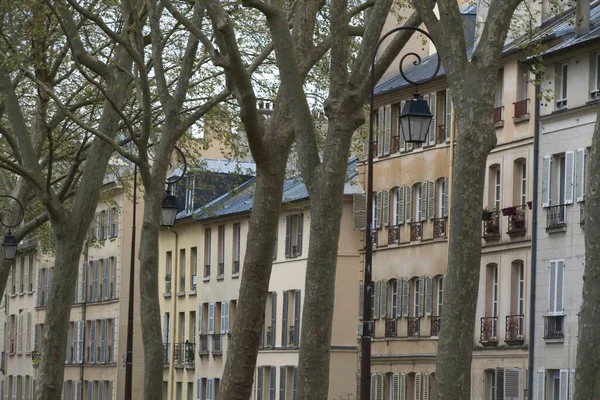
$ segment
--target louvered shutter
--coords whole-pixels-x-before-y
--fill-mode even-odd
[[[292,387],[292,400],[297,400],[298,384],[298,367],[294,366],[293,368]]]
[[[576,202],[583,202],[585,198],[585,149],[580,148],[577,149],[576,170]]]
[[[371,379],[370,396],[370,400],[377,400],[376,394],[377,392],[377,378],[376,374],[371,374]]]
[[[210,400],[216,400],[215,395],[215,382],[216,378],[211,378],[210,381]]]
[[[109,258],[105,258],[103,261],[102,278],[102,297],[104,301],[108,300],[109,286]]]
[[[93,262],[92,279],[92,296],[91,301],[98,301],[98,291],[99,269],[99,264],[98,260],[94,260]]]
[[[104,400],[104,381],[99,381],[98,384],[98,400]]]
[[[425,138],[425,142],[422,143],[422,147],[424,148],[428,146],[429,144],[429,138],[431,130],[431,123],[426,137]],[[430,95],[428,94],[426,94],[422,96],[424,101],[426,101],[428,105],[429,108],[431,108],[430,105]],[[433,122],[433,120],[430,121]]]
[[[280,366],[280,380],[279,395],[279,399],[281,400],[285,400],[285,372],[286,367],[284,366]]]
[[[403,315],[403,293],[404,288],[403,281],[402,279],[397,279],[397,302],[396,313],[395,317],[400,319]]]
[[[114,208],[114,219],[113,217],[114,230],[113,234],[116,238],[118,235],[119,217],[119,212],[117,208]]]
[[[422,386],[422,375],[421,373],[417,373],[415,374],[414,383],[415,387],[414,388],[414,400],[421,400]]]
[[[384,108],[379,108],[377,114],[378,118],[377,133],[377,156],[379,157],[383,155],[384,151],[384,142],[383,138],[385,129],[384,128],[384,120],[385,122],[384,113]]]
[[[430,398],[430,376],[428,373],[424,373],[423,376],[423,387],[422,396],[423,400],[429,400]]]
[[[79,342],[78,343],[78,361],[81,365],[82,364],[84,360],[84,354],[85,332],[85,321],[80,319],[78,329],[79,329],[78,338]]]
[[[84,262],[82,265],[82,269],[81,290],[81,301],[83,302],[87,302],[87,263]]]
[[[276,367],[272,365],[271,365],[269,369],[270,370],[269,385],[269,400],[275,400],[276,396]]]
[[[421,182],[420,201],[420,221],[422,222],[426,221],[427,217],[427,202],[428,196],[427,192],[428,188],[427,182],[423,182],[422,184]]]
[[[561,369],[560,372],[560,378],[559,391],[560,395],[559,400],[567,400],[568,398],[568,392],[569,374],[569,370],[567,369]]]
[[[24,292],[28,292],[29,290],[29,258],[27,258],[26,261],[24,268],[24,275],[22,278],[23,293]]]
[[[565,192],[564,194],[565,204],[573,204],[575,175],[575,156],[574,151],[566,151],[565,154]]]
[[[380,317],[384,320],[387,316],[387,282],[383,279],[380,283]]]
[[[82,383],[81,381],[77,381],[76,384],[76,398],[77,400],[81,400],[82,398]],[[110,400],[110,397],[109,398]]]
[[[100,358],[99,362],[101,363],[105,363],[106,361],[106,348],[107,344],[106,339],[106,319],[102,319],[101,321],[100,342]]]
[[[355,398],[356,400],[360,400],[361,398],[360,393],[361,395],[361,377],[360,373],[356,373],[356,379]]]
[[[230,332],[230,305],[231,305],[230,301],[226,301],[228,302],[225,302],[226,317],[225,318],[225,332],[228,333]]]
[[[95,363],[96,357],[96,321],[91,319],[90,324],[90,337],[89,362],[91,363]]]
[[[363,310],[364,304],[364,284],[360,283],[362,284],[359,284],[359,320],[363,321],[364,314]]]
[[[391,105],[389,105],[384,108],[385,116],[384,115],[385,120],[384,143],[384,147],[383,151],[384,155],[389,155],[390,153],[391,135]]]
[[[79,360],[78,348],[78,344],[79,338],[78,340],[79,332],[79,321],[74,321],[73,324],[73,337],[72,342],[73,352],[73,356],[72,363],[76,364]]]
[[[382,214],[382,193],[380,190],[376,195],[375,216],[375,227],[377,228],[381,228]]]
[[[443,197],[443,204],[442,211],[443,217],[448,217],[449,201],[449,180],[446,176],[446,178],[444,178]]]
[[[287,341],[288,329],[287,325],[288,315],[288,310],[289,292],[284,290],[282,301],[283,302],[282,307],[282,320],[281,341],[281,345],[283,348],[287,347]]]
[[[367,198],[365,194],[361,193],[353,194],[353,205],[354,209],[353,212],[354,220],[353,218],[354,225],[354,229],[366,229],[366,208]]]
[[[382,198],[383,202],[382,207],[382,216],[383,226],[387,227],[389,224],[389,202],[390,194],[389,190],[384,190],[382,193]]]
[[[406,185],[405,188],[405,222],[407,223],[411,223],[412,221],[412,195],[413,189],[411,185]]]
[[[299,290],[295,290],[294,301],[294,344],[297,348],[299,345],[300,328],[301,312],[301,290],[297,289]]]
[[[36,351],[40,351],[40,326],[39,324],[35,324],[34,331],[34,350]],[[10,319],[8,319],[7,322],[7,329],[10,333]]]
[[[427,188],[428,200],[427,204],[429,206],[427,207],[428,211],[428,218],[430,219],[434,219],[435,217],[435,208],[436,204],[435,199],[435,182],[431,180],[430,179],[427,183]]]
[[[201,304],[199,305],[198,314],[198,332],[200,336],[203,332],[203,304]]]
[[[420,283],[419,304],[418,316],[424,316],[424,301],[425,297],[424,282],[425,281],[424,277],[420,277],[419,279]]]
[[[520,400],[521,386],[521,378],[520,369],[516,368],[506,368],[504,371],[504,400]]]
[[[213,303],[209,303],[208,306],[208,333],[210,334],[214,334],[215,326],[215,320],[214,322],[215,314],[215,304]]]
[[[220,315],[221,324],[220,322],[221,328],[221,332],[219,333],[225,333],[225,306],[226,302],[222,301],[221,304],[221,317]]]
[[[397,372],[392,375],[392,392],[391,399],[389,400],[399,400],[399,396],[400,396],[399,392],[400,384],[400,376]],[[359,398],[356,399],[359,400]]]
[[[259,400],[263,400],[263,368],[265,367],[259,366],[257,369],[257,385],[256,383],[257,391],[257,399]]]
[[[432,313],[433,305],[433,282],[432,278],[426,276],[424,281],[425,283],[425,314],[429,317]]]
[[[568,400],[574,400],[574,395],[573,397],[575,382],[575,369],[570,369],[569,376],[569,391]]]
[[[410,288],[408,279],[403,279],[402,282],[403,286],[402,295],[402,316],[406,318],[409,316],[409,294]]]
[[[556,291],[557,265],[556,261],[551,261],[549,267],[549,285],[548,308],[548,315],[556,315]]]
[[[286,216],[286,232],[285,253],[285,257],[288,258],[291,256],[291,237],[292,221],[292,217],[293,216],[290,215]]]
[[[303,213],[301,213],[296,215],[297,221],[297,250],[295,255],[299,257],[302,253],[303,243],[303,224],[304,222]]]
[[[396,209],[397,210],[396,217],[397,219],[396,224],[400,225],[404,224],[405,216],[405,188],[404,186],[400,186],[397,190],[398,190],[398,195]]]
[[[496,400],[505,400],[504,393],[504,387],[505,383],[504,376],[504,368],[497,368],[495,369],[496,381]]]
[[[556,268],[556,300],[555,304],[556,309],[555,310],[557,315],[563,315],[564,309],[564,261],[561,260],[556,263],[557,267]]]
[[[118,341],[118,331],[119,327],[118,322],[118,318],[114,318],[113,320],[112,327],[113,327],[112,332],[112,341],[111,346],[113,354],[112,356],[112,360],[113,362],[117,362],[117,358],[118,352],[117,353]]]
[[[376,281],[378,282],[374,282],[375,290],[374,294],[373,311],[373,319],[379,319],[380,317],[380,308],[381,286],[381,281]]]
[[[276,343],[276,339],[277,311],[277,293],[275,292],[271,292],[271,341],[270,345],[274,348]]]
[[[163,316],[163,344],[168,344],[169,328],[169,317],[168,313],[164,313]]]
[[[49,292],[50,288],[51,280],[51,271],[50,267],[45,269],[46,274],[45,285],[44,293],[43,306],[47,307],[48,305]]]
[[[382,374],[378,374],[376,375],[377,387],[376,395],[377,400],[383,400],[383,376]]]
[[[94,387],[93,381],[88,381],[87,384],[87,399],[89,400],[93,400],[93,385]]]
[[[402,111],[406,102],[407,101],[401,101],[400,106],[398,111],[397,132],[399,143],[399,148],[400,152],[405,152],[406,150],[406,142],[402,131],[401,126],[399,119],[399,118],[402,113]]]
[[[62,398],[60,399],[67,400],[68,400],[67,391],[67,382],[65,381],[63,381],[62,388]],[[19,383],[19,381],[17,380],[15,385],[16,386],[12,388],[15,394],[21,390],[21,387],[17,387],[17,385],[20,386]],[[19,393],[19,400],[21,400],[21,396]],[[16,398],[14,395],[12,396]]]
[[[446,142],[449,142],[451,137],[451,130],[452,128],[451,123],[451,119],[452,101],[451,96],[450,89],[446,90],[445,113],[445,138]]]
[[[432,116],[428,137],[429,145],[434,146],[436,145],[437,123],[436,117],[437,111],[437,93],[431,93],[429,99],[429,106]]]
[[[41,273],[42,270],[38,270],[37,273],[37,292],[36,294],[37,298],[36,305],[38,306],[42,306],[41,302],[43,298],[42,295],[42,281],[40,277]]]
[[[550,184],[551,174],[551,156],[547,155],[543,157],[542,172],[542,182],[541,187],[542,193],[541,198],[542,196],[542,207],[549,207],[551,202],[550,192],[551,188]]]
[[[106,395],[106,399],[108,400],[112,400],[113,394],[113,383],[114,382],[110,381],[108,383],[108,391]]]
[[[406,376],[404,373],[400,373],[399,386],[399,400],[407,400],[406,389]]]
[[[202,400],[202,378],[197,378],[197,400]]]

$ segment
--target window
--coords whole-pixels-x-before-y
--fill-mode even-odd
[[[529,72],[528,65],[524,63],[518,63],[518,91],[517,96],[518,94],[518,100],[525,100],[529,98]]]
[[[218,270],[217,279],[223,279],[224,275],[225,250],[225,226],[222,225],[218,227],[218,247],[219,251]]]
[[[197,247],[193,247],[191,248],[190,271],[190,290],[196,290],[197,280]]]
[[[100,212],[99,226],[100,232],[99,239],[104,241],[107,237],[107,222],[108,222],[106,213],[107,214],[106,210],[104,210]]]
[[[422,220],[422,196],[423,187],[422,184],[419,183],[415,185],[415,197],[414,201],[415,207],[416,222],[418,222]]]
[[[503,99],[504,101],[503,94],[504,96],[503,89],[504,69],[500,68],[498,72],[497,81],[496,93],[495,106],[496,108],[504,106],[503,105]]]
[[[421,306],[422,308],[421,302],[422,280],[419,278],[415,278],[413,282],[414,291],[413,304],[413,317],[417,317],[421,315]]]
[[[183,343],[185,340],[185,313],[183,312],[179,312],[178,319],[178,343]]]
[[[398,287],[399,285],[398,280],[394,279],[389,282],[389,292],[388,297],[390,302],[389,306],[390,314],[387,318],[395,318],[398,314]]]
[[[111,278],[110,289],[110,298],[113,299],[117,299],[117,261],[116,257],[110,257],[109,261],[110,261]]]
[[[381,192],[377,192],[379,193],[373,193],[373,226],[371,226],[371,229],[375,229],[380,227],[381,225]]]
[[[444,282],[444,278],[445,277],[441,276],[436,279],[437,284],[436,285],[436,315],[438,316],[442,316],[443,304],[443,298]]]
[[[180,279],[178,291],[179,293],[183,293],[185,292],[186,270],[186,250],[184,249],[180,249],[179,260],[179,275],[180,273],[179,279]]]
[[[543,157],[542,174],[542,207],[548,207],[555,205],[561,205],[572,204],[574,200],[575,172],[575,151],[566,151],[566,152],[553,155],[547,155]],[[584,172],[579,162],[577,170],[581,172],[579,176],[578,181],[584,177]],[[585,162],[585,153],[578,151],[578,155],[583,163]],[[583,194],[578,190],[578,196]]]
[[[25,257],[20,257],[20,267],[19,265],[20,273],[20,280],[18,283],[18,287],[19,293],[24,293],[26,289],[26,272],[27,270],[28,273],[28,269],[26,270],[25,263]]]
[[[514,205],[523,206],[527,205],[527,172],[526,163],[524,159],[520,159],[514,162],[515,172],[515,179],[514,194],[515,192],[514,201]]]
[[[17,288],[16,275],[16,268],[11,268],[11,276],[10,274],[11,282],[11,289],[10,294],[12,295],[16,295]]]
[[[241,223],[235,223],[233,227],[233,233],[234,237],[233,244],[233,258],[232,275],[238,275],[240,270],[240,264],[241,242]]]
[[[119,214],[118,209],[117,207],[113,207],[110,213],[111,217],[111,226],[110,228],[111,232],[110,236],[111,238],[119,236],[118,235],[118,224]]]
[[[301,290],[289,290],[282,293],[282,314],[281,347],[298,347],[299,343],[299,331],[301,307]]]
[[[565,155],[563,154],[558,157],[558,167],[557,176],[558,200],[558,204],[565,204],[565,188],[566,170],[565,172],[566,164]]]
[[[303,234],[303,213],[286,216],[286,258],[291,258],[301,256],[302,252]]]
[[[488,371],[489,377],[489,400],[495,400],[497,399],[496,394],[497,388],[497,384],[495,371],[490,371],[489,373]]]
[[[564,295],[564,271],[565,267],[564,260],[551,260],[549,268],[549,278],[548,315],[563,315],[564,311],[563,305]]]
[[[171,281],[172,270],[173,260],[172,255],[172,251],[167,251],[166,254],[166,276],[167,280]]]
[[[447,217],[448,213],[448,178],[440,178],[437,182],[437,197],[438,201],[437,218],[443,218]]]
[[[33,254],[29,255],[28,272],[29,279],[28,282],[28,292],[33,292],[34,285],[35,257]]]
[[[210,280],[211,252],[211,228],[206,228],[204,238],[205,238],[204,253],[204,266],[205,264],[204,273],[204,280]]]
[[[400,225],[404,223],[404,186],[400,186],[402,187],[397,187],[393,189],[393,212],[392,219],[393,225]]]
[[[198,399],[194,399],[194,393],[193,386],[193,382],[188,382],[187,387],[187,400],[196,400]]]
[[[196,313],[195,311],[191,311],[189,315],[189,329],[188,338],[189,342],[194,343],[196,336],[196,330],[197,326]]]
[[[52,281],[53,268],[43,268],[38,270],[38,278],[37,303],[36,303],[38,307],[46,307],[48,303],[49,295],[50,290]]]
[[[563,108],[567,106],[568,78],[568,63],[563,63],[556,66],[558,67],[556,72],[557,76],[555,90],[556,104],[556,108],[559,109]]]
[[[500,209],[501,193],[501,181],[500,168],[501,167],[497,166],[494,171],[494,190],[493,205],[495,210],[499,210]]]

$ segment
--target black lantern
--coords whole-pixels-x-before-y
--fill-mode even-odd
[[[402,133],[406,142],[411,143],[422,143],[426,142],[427,137],[432,118],[432,115],[427,102],[419,94],[415,94],[413,98],[406,102],[399,118]]]
[[[175,221],[178,211],[178,207],[177,200],[176,196],[172,194],[171,190],[168,189],[162,202],[161,215],[161,225],[164,226],[170,227],[174,226]]]
[[[18,243],[15,237],[9,229],[8,234],[4,236],[2,244],[3,255],[5,260],[11,261],[15,259]]]

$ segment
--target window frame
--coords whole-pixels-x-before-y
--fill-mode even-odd
[[[494,180],[493,201],[494,209],[499,210],[501,206],[501,192],[502,194],[501,185],[501,174],[500,165],[497,165],[494,169]]]

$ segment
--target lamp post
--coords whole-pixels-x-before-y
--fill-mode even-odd
[[[5,222],[5,218],[6,219],[10,220],[13,212],[8,207],[0,212],[0,224],[3,226],[8,228],[8,232],[4,237],[2,243],[2,248],[4,259],[11,261],[15,259],[18,243],[16,239],[11,230],[13,228],[21,224],[24,218],[24,208],[22,204],[15,197],[8,195],[0,195],[0,198],[6,198],[11,199],[16,202],[20,209],[20,217],[13,225],[9,222]]]
[[[134,167],[133,200],[133,213],[131,248],[128,302],[127,347],[126,353],[125,390],[125,398],[129,400],[133,399],[132,366],[133,368],[133,338],[134,316],[134,300],[135,278],[136,221],[137,215],[137,185],[138,167],[136,163]],[[175,196],[169,199],[170,190],[167,191],[161,207],[161,225],[165,225],[165,222],[170,222],[173,226],[177,211],[177,202]],[[175,146],[174,150],[179,153],[183,161],[183,169],[181,175],[174,180],[165,183],[169,185],[174,184],[181,180],[187,171],[187,166],[184,154],[179,148]],[[170,219],[167,221],[163,218],[166,216]],[[173,211],[173,204],[176,209]]]
[[[372,295],[373,291],[372,268],[373,234],[372,230],[373,214],[373,193],[374,113],[375,65],[377,51],[385,39],[394,33],[404,30],[410,30],[418,32],[424,35],[433,43],[431,36],[423,29],[407,26],[392,29],[380,38],[376,46],[371,65],[370,105],[369,122],[369,141],[367,163],[367,204],[365,238],[365,262],[363,284],[364,288],[363,317],[361,344],[360,400],[370,400],[371,380],[371,335],[373,326],[372,315]],[[422,143],[426,141],[432,116],[427,103],[418,92],[418,85],[432,80],[438,73],[440,66],[440,60],[438,55],[435,69],[432,76],[418,82],[410,80],[405,74],[402,68],[402,64],[407,57],[412,56],[416,58],[414,65],[420,64],[421,58],[417,53],[407,53],[400,59],[400,73],[405,81],[415,86],[415,93],[412,99],[407,101],[399,117],[400,130],[407,143]]]

